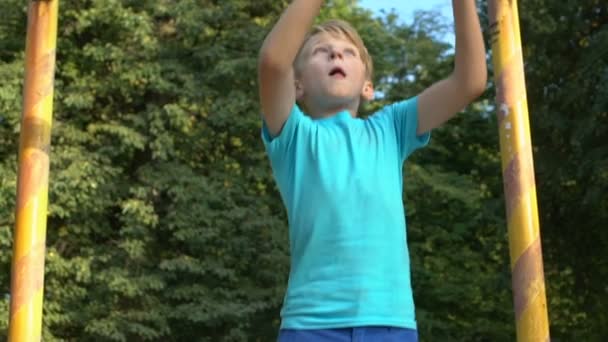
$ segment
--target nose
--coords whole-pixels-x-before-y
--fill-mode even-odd
[[[330,54],[330,59],[338,59],[336,58],[342,59],[343,57],[342,53],[340,51],[336,50],[332,50]]]

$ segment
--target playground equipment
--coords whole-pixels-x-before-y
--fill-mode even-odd
[[[513,298],[518,341],[546,342],[550,340],[549,332],[538,214],[537,207],[532,151],[527,104],[521,39],[517,4],[517,0],[490,0],[489,4],[491,37],[496,90],[496,103],[498,112],[500,141],[510,249],[512,276]]]
[[[28,17],[23,111],[21,125],[16,217],[11,278],[11,296],[9,330],[9,342],[41,341],[44,269],[48,192],[50,134],[51,130],[54,84],[55,54],[57,31],[58,0],[30,1],[28,9]]]

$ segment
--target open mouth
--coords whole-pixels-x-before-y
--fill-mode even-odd
[[[345,72],[342,68],[338,67],[333,67],[335,68],[332,68],[329,74],[329,76],[334,77],[344,78],[346,77],[346,73]]]

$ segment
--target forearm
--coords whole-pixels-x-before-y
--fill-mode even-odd
[[[463,89],[470,93],[474,93],[470,95],[477,97],[485,89],[487,78],[486,55],[484,43],[476,7],[475,0],[452,0],[455,26],[456,45],[455,58],[455,66],[453,76]]]
[[[270,33],[266,38],[260,52],[261,61],[269,64],[277,68],[287,69],[292,67],[294,61],[307,33],[310,29],[313,23],[315,18],[319,13],[323,0],[294,0],[284,12]]]
[[[485,49],[478,16],[476,9],[475,0],[452,0],[455,26],[456,44],[455,66],[453,73],[446,79],[440,81],[428,88],[420,94],[418,104],[418,124],[417,133],[421,134],[439,126],[448,120],[483,93],[486,87],[487,77]]]

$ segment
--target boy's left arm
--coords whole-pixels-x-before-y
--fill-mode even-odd
[[[439,126],[448,120],[482,94],[485,89],[487,80],[486,54],[480,25],[476,7],[475,0],[452,0],[455,27],[456,45],[454,70],[449,77],[436,83],[422,92],[418,99],[418,124],[417,133],[421,135]]]

